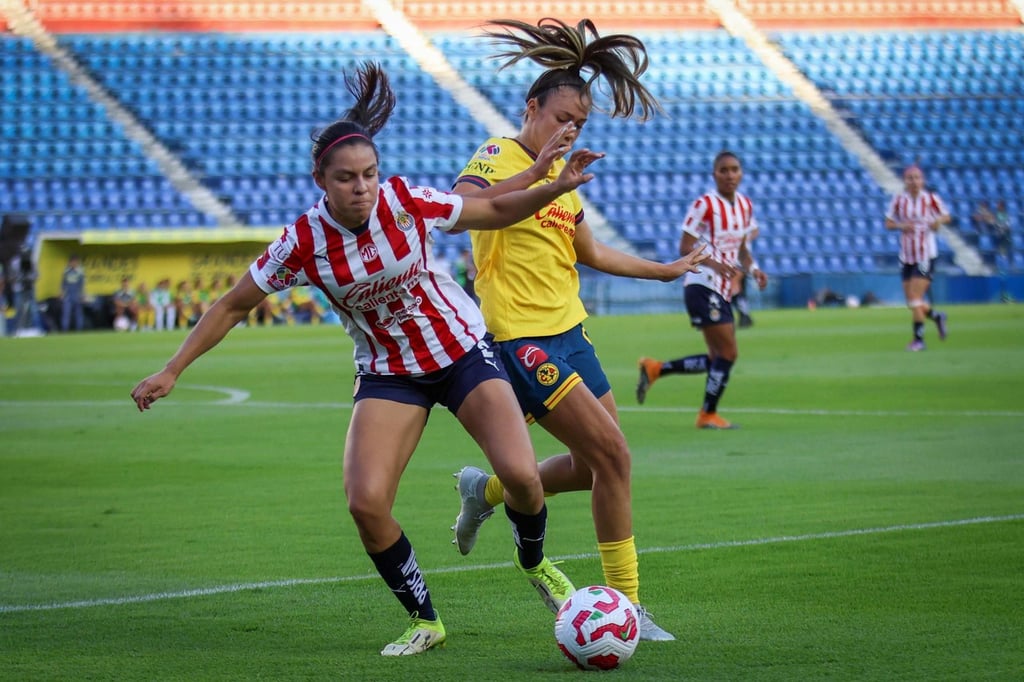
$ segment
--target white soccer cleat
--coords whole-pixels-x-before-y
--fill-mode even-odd
[[[459,492],[461,499],[461,507],[455,525],[450,528],[455,532],[455,539],[451,542],[456,545],[462,555],[468,555],[474,547],[480,526],[494,513],[494,508],[487,503],[485,497],[485,490],[489,475],[482,469],[468,465],[453,475],[458,481],[456,488]]]
[[[656,624],[643,606],[636,604],[636,608],[640,626],[640,641],[673,641],[677,638]]]

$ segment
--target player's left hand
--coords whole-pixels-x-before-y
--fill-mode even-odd
[[[594,173],[585,173],[586,168],[595,161],[605,157],[605,152],[594,152],[588,149],[581,149],[574,152],[554,183],[567,192],[595,178]]]
[[[768,281],[768,277],[766,273],[759,269],[753,271],[752,275],[757,285],[760,290],[764,290],[766,288]]]
[[[694,272],[698,271],[700,264],[704,262],[709,258],[709,254],[705,252],[706,248],[706,243],[698,243],[695,248],[684,256],[666,265],[667,270],[665,276],[657,278],[660,280],[668,282],[678,278],[688,272]]]

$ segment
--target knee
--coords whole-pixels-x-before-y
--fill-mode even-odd
[[[495,473],[499,478],[506,493],[517,509],[531,513],[539,509],[543,504],[544,493],[542,481],[535,460],[532,455],[527,459],[514,463],[504,462],[495,466]]]
[[[729,344],[724,344],[715,348],[713,352],[709,354],[709,358],[712,363],[717,359],[720,359],[734,364],[738,358],[738,346],[734,343]]]
[[[624,436],[620,430],[603,436],[592,450],[588,465],[595,477],[608,478],[625,481],[629,480],[631,468],[631,455]]]
[[[383,499],[363,491],[351,491],[347,492],[348,504],[348,510],[356,525],[362,531],[370,530],[379,525],[381,521],[389,516],[388,506]]]

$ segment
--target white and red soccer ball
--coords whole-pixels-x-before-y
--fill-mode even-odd
[[[608,586],[589,586],[577,590],[562,606],[557,614],[554,627],[555,638],[562,653],[579,668],[586,670],[612,670],[632,656],[639,641],[639,617],[636,608],[624,594]]]

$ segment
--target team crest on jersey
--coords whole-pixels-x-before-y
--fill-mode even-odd
[[[379,253],[375,245],[371,244],[367,244],[361,248],[359,252],[362,262],[366,263],[374,261],[378,257]]]
[[[516,357],[526,370],[532,370],[540,364],[548,360],[548,356],[542,349],[537,346],[531,344],[519,347],[515,352]]]
[[[413,227],[414,227],[415,222],[412,216],[407,211],[401,211],[395,215],[394,218],[397,226],[403,231],[407,231]]]
[[[298,279],[296,275],[286,267],[280,265],[268,279],[268,284],[276,290],[281,291],[296,285]]]
[[[499,154],[501,150],[499,145],[493,144],[489,144],[480,148],[475,158],[481,160],[488,161]]]
[[[536,377],[539,383],[545,386],[550,386],[557,382],[559,375],[559,371],[556,365],[549,362],[545,362],[536,370]]]
[[[709,320],[713,323],[720,321],[722,315],[721,311],[722,299],[716,294],[712,293],[709,297],[709,309],[708,314]]]

